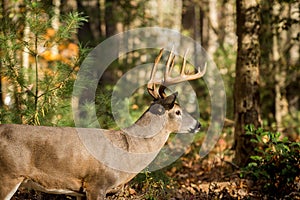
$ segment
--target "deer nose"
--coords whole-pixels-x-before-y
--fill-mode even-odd
[[[197,120],[197,123],[194,128],[191,132],[193,132],[194,133],[199,131],[201,127],[201,125]]]
[[[199,130],[202,126],[200,122],[197,123],[197,127]]]

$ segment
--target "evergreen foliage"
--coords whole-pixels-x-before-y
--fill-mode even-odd
[[[75,12],[60,16],[60,24],[57,30],[53,29],[51,22],[55,16],[51,16],[51,7],[45,6],[42,2],[32,1],[28,1],[24,6],[22,12],[17,15],[2,15],[1,21],[0,32],[1,65],[0,72],[1,77],[5,80],[6,92],[11,98],[7,105],[1,106],[0,123],[17,123],[39,125],[50,125],[60,126],[73,125],[71,111],[71,100],[72,88],[76,73],[87,51],[74,43],[74,35],[79,27],[87,20],[82,14]],[[11,13],[15,10],[6,10],[5,13]]]

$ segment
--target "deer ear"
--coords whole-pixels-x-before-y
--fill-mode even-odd
[[[163,99],[163,100],[162,104],[165,109],[168,110],[172,109],[174,106],[178,93],[179,92],[176,92],[172,94]]]

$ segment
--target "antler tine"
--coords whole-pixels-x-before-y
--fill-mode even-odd
[[[186,57],[189,50],[190,49],[187,49],[184,55],[183,59],[183,63],[180,74],[181,76],[184,75],[185,71],[186,61]]]
[[[159,94],[157,92],[156,87],[155,76],[157,69],[158,64],[162,56],[163,50],[165,49],[161,49],[159,54],[156,58],[153,66],[151,71],[150,78],[149,83],[148,81],[147,88],[148,92],[154,99],[158,99],[159,98]]]
[[[164,78],[161,85],[160,86],[158,92],[159,90],[159,95],[163,100],[167,95],[165,93],[166,86],[167,82],[166,81],[171,75],[172,71],[174,67],[174,62],[175,56],[173,52],[174,46],[172,46],[172,48],[168,57],[166,64],[166,68],[164,74]]]
[[[158,64],[162,56],[163,50],[165,49],[161,49],[159,55],[156,57],[155,62],[152,68],[151,72],[150,79],[147,85],[148,92],[154,99],[158,99],[160,98],[165,99],[166,95],[164,91],[165,90],[167,86],[178,83],[190,80],[194,80],[203,77],[206,72],[207,63],[206,62],[202,71],[199,65],[198,69],[197,67],[197,72],[194,74],[190,74],[185,72],[186,62],[186,57],[188,52],[188,48],[184,55],[183,60],[182,66],[180,71],[180,75],[177,77],[171,77],[173,68],[174,68],[174,62],[175,56],[173,52],[173,47],[168,57],[166,64],[166,68],[164,74],[163,80],[159,81],[155,80],[155,75],[157,70]],[[157,85],[159,85],[159,89],[156,88]]]
[[[166,86],[182,82],[190,80],[200,79],[199,78],[203,77],[206,72],[207,62],[206,62],[203,70],[201,70],[200,65],[197,69],[197,73],[191,75],[187,73],[187,74],[185,73],[186,61],[186,56],[188,52],[188,50],[187,50],[184,55],[182,67],[180,71],[180,76],[178,77],[174,77],[174,78],[170,76],[170,74],[167,76],[165,76],[164,83],[165,87]]]
[[[168,57],[166,64],[166,68],[164,74],[164,80],[169,76],[171,72],[172,66],[170,68],[170,65],[173,65],[174,59],[175,58],[171,58],[176,56],[174,55],[173,57],[173,52],[174,46],[173,46]]]
[[[171,65],[168,72],[167,71],[168,75],[169,76],[170,76],[174,67],[174,62],[175,56],[174,54],[171,61]]]

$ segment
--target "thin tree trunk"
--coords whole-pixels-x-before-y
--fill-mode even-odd
[[[0,73],[0,108],[2,108],[4,104],[4,99],[2,85],[2,78],[1,74],[3,73]],[[2,16],[6,16],[6,2],[7,4],[6,0],[1,0],[1,9],[2,13],[1,14]],[[2,64],[2,60],[0,60],[0,72],[1,72],[3,67]],[[0,21],[1,25],[3,23],[3,21],[2,23],[3,17]],[[1,27],[0,32],[1,34],[2,29]]]
[[[218,22],[218,16],[219,14],[217,10],[217,0],[210,0],[209,3],[209,20],[210,24],[209,29],[209,37],[208,46],[207,50],[209,55],[210,55],[212,58],[218,47],[217,42],[218,38],[217,33],[215,30],[218,30],[219,25]]]
[[[105,0],[99,0],[100,17],[100,37],[104,37],[106,32],[105,21]]]
[[[83,43],[93,47],[97,45],[101,38],[102,37],[101,32],[101,27],[100,22],[101,18],[100,1],[98,0],[89,0],[87,1],[77,0],[77,8],[79,12],[82,12],[86,15],[90,17],[89,18],[88,22],[84,22],[83,27],[78,30],[78,37],[79,41]]]
[[[193,3],[188,0],[183,0],[183,4],[181,20],[181,27],[182,29],[187,31],[192,35],[194,35],[194,27],[197,19],[195,15],[196,14],[195,11],[197,6],[199,11],[199,5]],[[157,18],[158,14],[158,12],[156,15],[152,15]],[[200,23],[200,22],[201,21],[197,22]]]
[[[288,102],[286,98],[285,92],[286,84],[287,73],[288,57],[289,51],[285,51],[285,45],[290,43],[288,31],[281,31],[280,33],[276,25],[273,29],[273,46],[272,50],[273,60],[275,71],[275,110],[276,130],[280,132],[284,129],[282,124],[283,118],[288,112]],[[284,4],[280,5],[278,2],[273,5],[273,12],[274,16],[283,16],[287,18],[289,17],[289,7]]]
[[[105,27],[106,33],[106,37],[109,37],[117,33],[117,22],[116,17],[114,12],[114,8],[115,10],[117,6],[117,1],[115,0],[106,0],[105,3],[105,21],[106,29]]]
[[[52,21],[52,27],[56,33],[58,31],[60,23],[60,9],[61,1],[59,0],[53,0],[54,10],[54,15]],[[59,53],[58,49],[58,45],[56,43],[51,49],[51,54],[55,56],[57,56]]]
[[[199,5],[195,5],[194,8],[194,39],[195,41],[200,42],[202,40],[202,36],[201,17],[201,12],[202,12]],[[197,56],[200,49],[197,49],[197,45],[198,44],[194,43],[194,60],[195,66],[198,66],[198,61]]]
[[[271,0],[269,1],[261,1],[261,22],[260,39],[261,57],[260,64],[261,80],[261,84],[264,89],[263,93],[261,95],[261,102],[265,102],[261,109],[265,111],[263,113],[267,116],[262,116],[266,119],[268,119],[268,126],[272,125],[275,114],[275,110],[274,107],[275,103],[274,88],[275,83],[274,81],[275,71],[272,64],[273,56],[272,47],[273,49],[273,39],[272,41],[273,35],[272,29],[273,17],[272,8],[275,0]]]
[[[29,68],[29,48],[26,44],[22,52],[22,66],[20,66],[24,68],[25,75],[24,73],[24,76],[25,80],[28,81],[27,73]],[[27,19],[30,17],[30,13],[29,9],[26,10],[25,21],[25,26],[23,32],[23,41],[28,44],[30,39],[29,37],[30,35],[30,28],[29,23]]]
[[[259,65],[260,55],[259,32],[260,25],[259,6],[256,0],[236,0],[237,16],[238,51],[236,65],[236,78],[234,88],[235,128],[235,161],[238,165],[242,166],[246,165],[250,157],[253,153],[254,149],[250,140],[245,134],[244,128],[248,124],[253,124],[256,128],[261,125],[260,115],[259,92]]]

